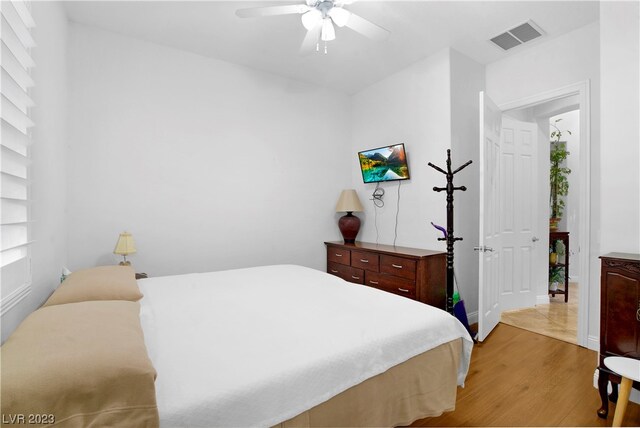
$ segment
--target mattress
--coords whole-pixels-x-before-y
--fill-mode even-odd
[[[431,349],[458,339],[462,340],[461,353],[457,370],[457,384],[463,384],[470,360],[472,341],[464,327],[453,317],[442,310],[365,286],[353,284],[319,271],[294,265],[278,265],[217,272],[150,278],[138,281],[144,297],[141,301],[141,322],[149,355],[157,371],[156,392],[161,426],[272,426],[288,420],[387,370]]]

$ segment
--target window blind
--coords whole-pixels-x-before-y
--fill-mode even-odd
[[[28,1],[11,1],[0,1],[0,133],[0,271],[2,282],[2,313],[6,308],[6,299],[16,295],[23,295],[25,287],[30,287],[30,250],[29,245],[31,241],[30,220],[30,150],[32,121],[30,111],[34,104],[30,96],[30,90],[34,85],[30,70],[35,66],[30,50],[36,45],[31,31],[35,24],[30,12],[30,5]]]

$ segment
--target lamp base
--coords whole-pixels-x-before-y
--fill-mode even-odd
[[[361,223],[360,219],[352,214],[352,212],[347,212],[347,214],[339,219],[338,225],[341,233],[343,237],[345,243],[355,243],[355,239],[359,231]]]
[[[131,262],[129,261],[121,261],[120,263],[119,261],[119,266],[131,266]]]

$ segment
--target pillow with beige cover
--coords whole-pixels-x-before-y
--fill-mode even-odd
[[[135,278],[135,270],[130,266],[113,265],[115,266],[102,266],[76,271],[68,276],[46,302],[43,306],[47,306],[78,302],[100,300],[122,300],[137,301],[143,297],[140,291]]]
[[[55,426],[74,427],[103,426],[157,427],[159,423],[154,384],[156,373],[147,354],[139,318],[139,303],[126,301],[92,301],[44,307],[30,314],[0,348],[2,368],[0,384],[2,397],[1,412],[8,417],[12,415],[39,415],[39,421],[54,422]]]

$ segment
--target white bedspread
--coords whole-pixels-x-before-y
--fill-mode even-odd
[[[310,409],[349,388],[421,353],[457,338],[463,337],[463,354],[457,382],[463,383],[468,370],[472,341],[465,329],[455,318],[441,310],[401,297],[360,285],[352,284],[320,271],[293,265],[279,265],[227,271],[151,278],[138,281],[144,297],[141,301],[141,320],[150,357],[158,373],[156,387],[161,426],[271,426]]]

